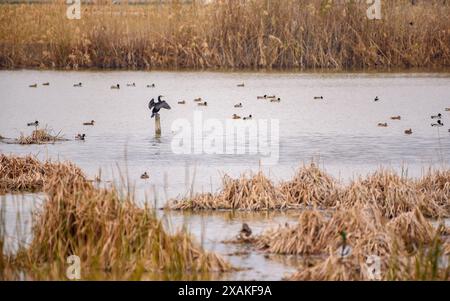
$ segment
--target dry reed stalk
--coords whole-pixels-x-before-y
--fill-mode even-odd
[[[446,211],[445,216],[450,217],[450,170],[429,170],[426,174],[417,181],[417,187],[425,196],[425,201],[424,206],[427,206],[429,202],[438,204],[441,207]]]
[[[299,170],[292,180],[285,182],[281,184],[281,193],[285,194],[289,203],[303,204],[310,206],[318,206],[328,208],[338,205],[339,188],[334,179],[321,170],[313,163],[308,166],[304,166]]]
[[[158,68],[318,68],[344,69],[357,68],[394,68],[429,67],[449,68],[450,62],[449,4],[436,0],[422,1],[413,6],[407,1],[386,1],[383,5],[383,20],[368,20],[366,14],[367,4],[357,4],[353,1],[333,1],[325,5],[322,0],[241,1],[225,0],[206,5],[195,3],[190,4],[130,5],[82,5],[82,19],[72,22],[66,18],[67,7],[63,1],[36,5],[0,5],[0,68],[107,68],[151,69]]]

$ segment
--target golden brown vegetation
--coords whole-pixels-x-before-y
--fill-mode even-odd
[[[303,208],[313,206],[323,209],[350,208],[357,206],[374,206],[386,218],[392,218],[406,212],[412,212],[416,207],[427,217],[450,217],[449,205],[450,193],[450,171],[430,171],[423,177],[417,180],[402,176],[393,171],[382,169],[364,178],[359,178],[346,186],[341,184],[311,163],[300,168],[297,173],[291,181],[282,182],[279,186],[275,185],[260,172],[256,175],[249,178],[243,176],[239,179],[233,180],[226,176],[222,190],[215,194],[208,193],[169,202],[167,208],[175,210],[207,210],[222,209],[245,210],[282,210]]]
[[[37,212],[33,224],[31,244],[22,247],[16,254],[10,255],[2,253],[0,264],[2,279],[19,279],[21,274],[33,279],[64,279],[66,258],[71,255],[77,255],[81,259],[84,279],[96,279],[96,275],[100,273],[107,279],[141,279],[145,273],[172,273],[172,278],[186,274],[221,272],[230,270],[231,266],[218,255],[204,251],[184,230],[172,234],[168,232],[157,218],[151,208],[138,206],[131,195],[123,195],[114,188],[101,189],[88,182],[76,167],[68,163],[54,164],[50,162],[42,163],[32,158],[7,157],[2,155],[1,160],[0,179],[5,180],[5,187],[15,190],[43,189],[48,194],[42,209]],[[33,177],[39,178],[39,181],[32,181]],[[3,235],[0,244],[4,244]]]
[[[59,136],[59,134],[55,135],[51,134],[49,129],[38,129],[34,130],[33,130],[32,134],[28,136],[21,134],[21,136],[15,141],[12,143],[21,144],[39,144],[54,143],[58,141],[61,141],[66,140]]]
[[[286,0],[275,1],[257,0],[242,1],[222,0],[203,5],[193,0],[193,4],[182,4],[178,1],[160,5],[82,5],[81,20],[67,20],[64,1],[42,5],[0,5],[0,68],[20,68],[24,67],[47,68],[118,68],[141,69],[168,68],[327,68],[335,69],[369,68],[450,67],[450,56],[449,3],[437,0],[421,1],[415,6],[408,0],[383,1],[382,20],[369,20],[366,15],[367,4],[358,1]]]

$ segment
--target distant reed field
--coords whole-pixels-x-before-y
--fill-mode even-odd
[[[326,69],[340,70],[376,68],[449,68],[450,61],[450,2],[441,0],[419,1],[414,5],[408,0],[382,1],[382,15],[380,20],[369,20],[366,13],[368,6],[365,1],[289,0],[270,1],[266,0],[232,1],[222,0],[203,5],[198,1],[183,5],[180,1],[171,1],[158,5],[101,4],[93,5],[81,4],[81,20],[69,20],[66,16],[67,5],[57,0],[54,4],[11,5],[0,5],[0,68],[58,68],[69,69],[90,68],[165,69],[183,68],[196,69]]]

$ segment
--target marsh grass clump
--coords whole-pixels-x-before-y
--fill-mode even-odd
[[[152,208],[139,206],[131,193],[124,194],[114,187],[99,189],[86,179],[78,168],[69,163],[41,162],[32,157],[19,158],[1,155],[1,186],[8,190],[27,191],[44,191],[47,196],[40,209],[35,212],[32,225],[32,241],[27,245],[22,245],[14,255],[2,253],[0,267],[5,279],[19,279],[19,274],[32,279],[65,279],[66,258],[72,254],[80,257],[84,274],[83,279],[98,279],[99,273],[103,279],[141,279],[146,273],[167,274],[170,279],[177,279],[187,274],[202,274],[219,273],[232,270],[232,266],[218,255],[203,250],[184,229],[171,233],[166,230]],[[0,236],[0,248],[4,242],[4,235]]]
[[[445,216],[450,216],[450,170],[430,170],[422,177],[417,181],[417,188],[420,192],[424,194],[425,198],[425,206],[427,205],[426,203],[434,203],[443,208],[446,212]]]
[[[70,179],[70,181],[85,182],[86,180],[85,176],[81,170],[73,164],[69,162],[60,163],[56,163],[49,161],[43,163],[33,156],[20,157],[16,156],[8,156],[0,153],[0,194],[15,192],[40,192],[52,189],[55,186],[63,179]]]
[[[345,233],[346,244],[354,244],[360,239],[371,233],[375,232],[383,226],[377,218],[372,213],[373,208],[355,208],[335,211],[328,214],[315,209],[303,211],[300,215],[298,223],[293,226],[287,225],[274,229],[270,229],[257,238],[257,247],[269,253],[281,254],[304,255],[322,255],[330,249],[336,250],[343,245],[342,237],[342,233]]]
[[[351,207],[357,204],[370,204],[378,207],[382,213],[387,218],[394,218],[405,212],[410,212],[418,206],[423,214],[428,217],[441,217],[446,215],[445,209],[438,203],[434,200],[426,197],[424,193],[418,189],[415,182],[405,176],[400,176],[393,171],[381,169],[366,178],[355,181],[343,191],[341,196],[342,204],[347,207]]]
[[[247,210],[252,211],[281,210],[299,208],[299,204],[287,201],[283,194],[279,190],[262,172],[258,173],[249,177],[244,175],[237,179],[234,179],[228,176],[224,176],[223,181],[223,187],[219,193],[215,194],[210,193],[197,195],[191,198],[183,199],[179,201],[170,201],[167,208],[174,210]]]
[[[433,228],[430,222],[426,220],[418,208],[417,207],[414,211],[401,214],[397,217],[388,222],[387,227],[388,231],[391,231],[404,245],[406,250],[410,253],[416,252],[421,246],[430,244],[437,235],[437,230]]]
[[[39,129],[33,130],[33,131],[31,135],[27,136],[23,134],[13,142],[10,143],[26,145],[29,144],[41,144],[54,143],[59,141],[63,141],[67,140],[62,137],[61,137],[59,133],[55,135],[51,133],[51,130],[47,128],[43,128],[45,129]]]
[[[339,188],[335,180],[330,176],[324,172],[313,163],[308,166],[304,166],[300,168],[292,180],[285,182],[281,184],[281,191],[290,203],[303,204],[310,206],[318,206],[328,208],[337,205],[338,199]]]

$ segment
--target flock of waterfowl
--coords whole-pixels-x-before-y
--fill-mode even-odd
[[[436,120],[436,122],[431,123],[431,126],[434,127],[443,127],[444,125],[444,123],[442,121],[443,116],[441,113],[437,113],[439,114],[433,115],[431,117],[432,120]],[[403,118],[402,117],[398,115],[399,116],[394,116],[390,117],[390,119],[395,121],[399,121]],[[407,129],[403,132],[407,135],[412,135],[413,133],[413,131],[410,127],[409,129]],[[378,123],[378,127],[388,127],[388,123],[386,122]],[[380,100],[381,99],[377,96],[374,100],[375,102],[379,102]],[[445,108],[445,111],[450,111],[450,108]],[[450,129],[448,129],[448,132],[450,132]]]
[[[149,108],[152,112],[152,118],[158,114],[161,109],[171,109],[170,105],[166,101],[162,100],[163,96],[159,95],[157,103],[152,99],[149,104]],[[442,121],[443,115],[440,113],[432,115],[431,118],[434,122],[430,124],[433,127],[442,127],[445,125]],[[257,96],[256,99],[261,100],[267,100],[274,103],[281,102],[281,98],[274,95],[268,95],[266,94],[261,96]],[[241,119],[244,120],[252,120],[253,118],[252,114],[242,117],[235,113],[232,115],[232,119],[237,120]],[[207,107],[209,103],[200,97],[193,100],[198,106]],[[87,135],[83,133],[79,133],[75,136],[75,140],[85,141]],[[37,128],[39,126],[39,122],[37,119],[36,121],[27,123],[27,126],[33,126]],[[95,122],[96,121],[93,120],[83,123],[84,126],[94,126]],[[116,90],[121,88],[120,84],[116,83],[109,88]],[[399,121],[403,118],[400,116],[393,116],[389,118],[394,121]],[[389,126],[387,122],[380,122],[377,127],[387,127]],[[413,131],[411,128],[404,131],[405,135],[413,135]],[[141,179],[148,179],[150,175],[146,172],[141,175]],[[84,85],[81,82],[73,84],[73,87],[81,88]],[[240,102],[234,105],[236,109],[244,107],[243,103]],[[314,96],[313,100],[324,100],[324,96]],[[127,83],[126,86],[132,88],[136,87],[136,83]],[[147,88],[154,88],[157,86],[154,83],[146,85]],[[184,105],[187,103],[185,99],[177,102],[180,105]],[[31,88],[37,88],[39,84],[35,83],[28,86]],[[245,87],[245,83],[239,83],[236,87]],[[380,102],[380,98],[376,96],[373,102]],[[44,82],[41,86],[49,86],[50,82]],[[450,112],[450,108],[445,108],[445,111]]]

